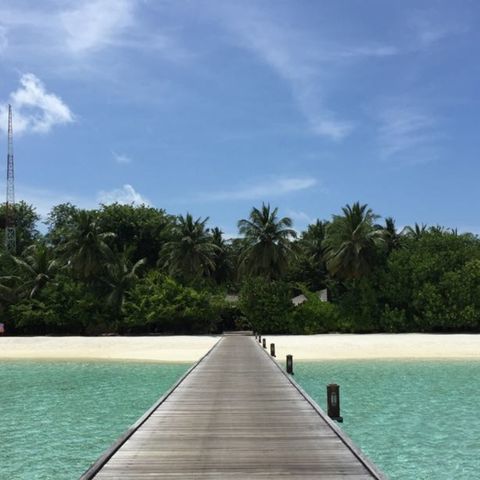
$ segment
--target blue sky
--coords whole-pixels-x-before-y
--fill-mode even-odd
[[[34,203],[42,215],[54,204],[70,201],[86,208],[102,202],[146,202],[171,212],[208,216],[229,235],[236,233],[236,221],[247,216],[251,207],[265,201],[279,207],[281,213],[292,217],[298,230],[317,218],[329,218],[344,205],[358,200],[368,204],[381,216],[393,216],[400,227],[418,221],[480,232],[477,183],[480,176],[480,93],[479,32],[480,4],[473,0],[452,1],[294,0],[287,1],[121,0],[0,0],[0,149],[5,151],[6,104],[13,103],[14,117],[17,198]],[[0,172],[5,178],[5,161]]]

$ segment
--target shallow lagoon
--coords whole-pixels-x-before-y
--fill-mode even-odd
[[[0,441],[2,451],[0,457],[0,480],[71,480],[79,477],[97,457],[150,407],[188,368],[187,364],[167,364],[119,362],[0,361],[0,404],[1,408]]]
[[[480,361],[443,361],[439,360],[419,361],[370,360],[366,361],[342,361],[298,362],[295,367],[295,380],[326,410],[326,384],[335,382],[341,386],[341,405],[344,422],[341,426],[372,460],[393,480],[452,480],[480,478]]]
[[[337,383],[341,385],[342,414],[345,420],[342,427],[367,454],[393,479],[430,480],[472,479],[480,476],[480,361],[343,361],[297,362],[295,366],[295,378],[320,405],[325,409],[326,383]],[[0,457],[0,479],[11,480],[75,479],[131,424],[186,371],[189,365],[127,362],[94,362],[0,361],[0,401],[2,416],[0,435],[2,450]]]

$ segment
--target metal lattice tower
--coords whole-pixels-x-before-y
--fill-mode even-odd
[[[14,168],[13,145],[12,111],[10,104],[8,110],[8,142],[7,165],[7,178],[6,199],[5,222],[5,242],[6,250],[13,254],[16,254],[16,226],[15,203],[14,178]]]

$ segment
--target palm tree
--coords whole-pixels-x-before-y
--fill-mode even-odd
[[[101,273],[105,270],[105,264],[113,259],[113,254],[105,239],[115,236],[115,234],[110,232],[102,232],[98,226],[95,214],[87,211],[82,210],[74,214],[74,221],[73,226],[67,233],[65,242],[60,246],[60,250],[65,259],[72,268],[74,273],[79,279],[90,282],[99,277]]]
[[[13,304],[19,299],[20,295],[20,287],[19,289],[20,279],[15,276],[0,276],[0,312],[4,309],[9,305]]]
[[[436,224],[438,225],[432,226],[429,229],[429,233],[440,235],[450,234],[448,233],[452,232],[452,230],[443,226]]]
[[[401,243],[401,234],[397,232],[395,221],[392,217],[386,217],[385,220],[385,225],[380,227],[382,230],[383,236],[386,246],[388,253],[400,247]]]
[[[214,269],[211,274],[217,284],[225,283],[232,275],[233,267],[232,261],[230,253],[231,253],[230,249],[223,237],[223,233],[217,226],[211,230],[212,241],[218,248],[214,255]]]
[[[215,255],[219,251],[219,247],[215,244],[208,230],[205,226],[208,221],[208,217],[202,220],[200,217],[194,220],[191,214],[187,213],[185,217],[181,215],[177,217],[176,223],[173,229],[173,240],[166,243],[160,254],[159,263],[168,269],[169,274],[182,277],[187,280],[193,280],[208,276],[211,272],[215,270]]]
[[[8,306],[14,303],[19,299],[21,292],[21,279],[16,273],[14,258],[10,253],[3,252],[5,253],[0,253],[0,265],[3,274],[0,277],[0,312]]]
[[[333,220],[327,229],[325,244],[328,251],[327,256],[327,267],[331,275],[345,280],[358,278],[369,273],[372,267],[373,261],[377,246],[383,241],[380,230],[374,227],[373,221],[378,218],[367,205],[361,205],[357,202],[351,206],[347,205],[342,208],[343,216],[333,216]]]
[[[417,222],[416,224],[415,222],[414,227],[408,226],[403,229],[402,234],[409,238],[411,238],[417,240],[421,238],[424,234],[428,232],[427,225],[423,224],[423,222],[420,226]]]
[[[300,241],[301,247],[309,260],[314,264],[320,265],[325,259],[325,247],[324,243],[328,222],[317,220],[314,224],[310,224],[305,232],[304,232]]]
[[[12,257],[19,270],[21,275],[26,279],[22,287],[27,290],[30,298],[33,298],[53,277],[59,268],[58,260],[53,259],[52,251],[45,243],[42,242],[28,246],[24,253],[25,255],[23,259],[19,257]]]
[[[248,219],[243,219],[238,222],[239,234],[244,235],[246,244],[240,257],[240,269],[248,274],[264,276],[271,279],[279,278],[286,271],[289,261],[289,257],[293,254],[290,240],[296,238],[296,232],[292,228],[292,221],[289,217],[278,218],[278,207],[272,210],[269,204],[263,204],[261,209],[253,208]]]
[[[325,286],[326,268],[326,249],[324,243],[328,222],[318,220],[314,223],[309,225],[307,229],[296,243],[295,248],[298,254],[292,270],[294,276],[297,280],[306,284],[310,289],[317,290]]]
[[[137,273],[138,269],[146,263],[146,258],[141,259],[132,265],[128,258],[128,254],[125,250],[123,253],[117,256],[113,262],[107,265],[103,279],[109,288],[110,292],[107,298],[107,303],[114,311],[117,317],[121,312],[124,302],[126,293],[134,284],[138,277]]]

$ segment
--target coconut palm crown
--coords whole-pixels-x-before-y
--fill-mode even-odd
[[[95,214],[90,212],[81,210],[74,215],[73,225],[69,230],[66,236],[64,243],[60,245],[60,250],[67,263],[71,266],[74,273],[79,279],[89,282],[97,279],[104,270],[107,263],[112,260],[113,254],[110,248],[106,242],[107,239],[116,235],[111,232],[102,232],[99,228]]]
[[[428,231],[427,225],[415,223],[413,227],[412,226],[408,226],[406,227],[402,230],[402,234],[409,238],[416,239],[414,240],[419,240],[422,236],[426,234]]]
[[[118,254],[114,261],[108,264],[106,268],[103,280],[111,291],[107,297],[107,304],[113,308],[118,317],[121,312],[124,304],[126,293],[129,289],[133,287],[138,278],[138,270],[146,263],[146,259],[142,258],[132,265],[132,263],[129,258],[129,252],[124,251],[120,254]]]
[[[243,273],[262,276],[271,279],[279,278],[287,270],[289,257],[292,253],[291,239],[296,238],[296,232],[292,228],[292,220],[288,217],[278,218],[278,208],[271,209],[270,204],[262,204],[261,209],[253,208],[248,219],[243,219],[238,222],[239,233],[245,237],[245,246],[240,256],[240,268]]]
[[[173,231],[173,239],[165,245],[160,253],[159,264],[164,266],[171,275],[183,277],[188,280],[198,279],[204,276],[208,276],[211,272],[215,270],[215,256],[220,249],[214,242],[206,226],[209,219],[208,217],[202,220],[200,217],[194,220],[191,214],[187,212],[186,216],[178,215]]]
[[[352,205],[347,205],[342,208],[343,215],[334,215],[331,223],[328,227],[325,243],[327,250],[327,267],[331,275],[343,280],[356,279],[368,274],[373,264],[372,258],[375,254],[376,249],[383,241],[381,230],[374,227],[374,221],[377,217],[367,205],[361,205],[357,202]]]
[[[381,231],[382,229],[383,237],[388,254],[389,253],[394,250],[400,248],[401,244],[402,236],[397,230],[396,226],[395,221],[392,217],[385,217],[385,225],[380,227]]]
[[[30,245],[24,252],[24,258],[18,257],[12,257],[24,279],[23,287],[27,291],[30,298],[34,297],[44,288],[46,284],[52,280],[59,268],[59,261],[53,258],[53,251],[44,243]]]

